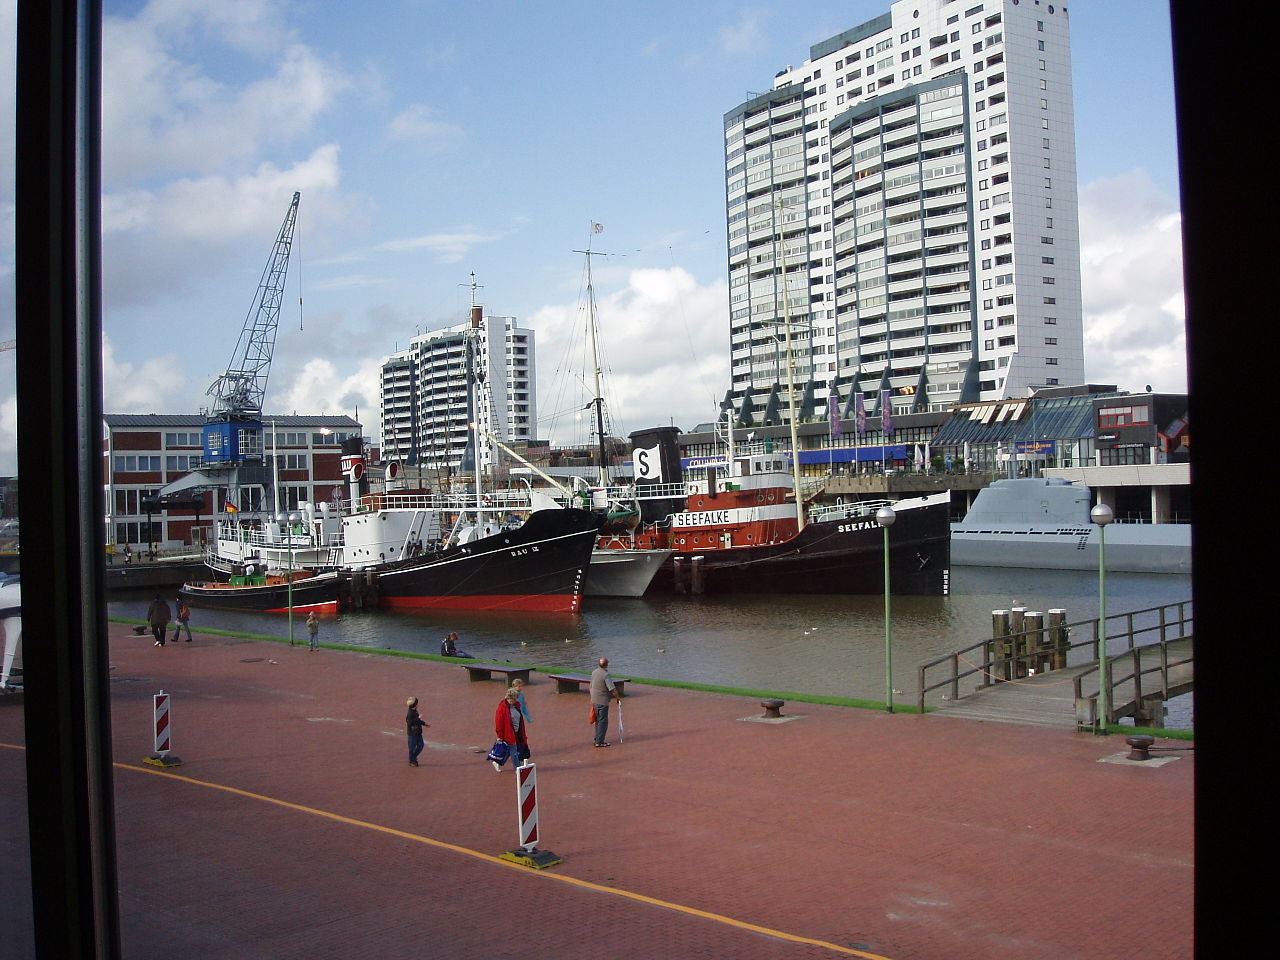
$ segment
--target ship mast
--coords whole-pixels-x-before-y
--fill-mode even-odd
[[[464,358],[466,366],[468,421],[470,431],[473,457],[473,484],[475,496],[477,526],[483,522],[480,509],[482,499],[481,460],[480,389],[479,380],[481,376],[477,355],[479,348],[479,332],[482,310],[476,303],[477,282],[473,271],[470,275],[470,297],[469,326],[465,334]]]
[[[797,421],[795,401],[794,367],[792,345],[790,307],[787,278],[787,260],[784,237],[779,223],[779,238],[783,308],[783,320],[787,375],[792,471],[798,530],[802,530],[805,525],[805,514],[801,488]],[[783,204],[779,200],[776,209],[781,210]]]
[[[602,374],[599,357],[597,320],[593,286],[591,257],[605,254],[590,250],[590,238],[586,249],[572,252],[585,254],[587,279],[586,290],[588,313],[587,320],[592,356],[593,385],[594,389],[592,403],[595,413],[599,466],[599,482],[601,487],[608,486],[608,461],[603,412]],[[592,223],[592,234],[600,231],[599,224]]]

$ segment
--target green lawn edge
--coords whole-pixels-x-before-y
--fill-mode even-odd
[[[776,691],[634,676],[627,674],[628,683],[733,696],[780,699],[784,701],[886,711],[886,704],[882,701],[826,696],[790,691]],[[397,650],[321,641],[318,645],[325,649],[456,664],[483,663],[527,667],[534,672],[548,674],[571,668],[512,663],[508,661],[476,658],[457,658],[422,652]],[[1161,728],[1133,727],[1110,723],[1108,733],[1128,735],[1145,734],[1162,739],[1194,741],[1194,732]],[[197,633],[287,644],[289,638],[225,630],[196,628]],[[916,704],[895,702],[893,712],[905,714],[921,714]],[[134,625],[145,625],[145,621],[111,616],[108,621]],[[307,637],[295,637],[295,644],[308,643]],[[924,713],[933,712],[936,708],[926,706]]]

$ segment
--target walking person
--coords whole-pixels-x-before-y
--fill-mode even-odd
[[[612,746],[605,738],[608,731],[609,709],[611,700],[619,696],[615,684],[608,671],[609,660],[601,656],[598,661],[598,667],[591,673],[590,686],[590,697],[596,718],[594,730],[594,746],[598,748]]]
[[[415,767],[419,766],[418,758],[425,746],[422,730],[430,724],[422,720],[417,709],[418,697],[409,697],[406,702],[407,706],[406,724],[408,751],[408,764]]]
[[[170,609],[167,603],[157,595],[151,603],[147,612],[146,618],[154,638],[154,645],[164,647],[168,627],[171,617]]]
[[[177,643],[184,628],[186,633],[186,642],[191,643],[192,637],[189,625],[190,613],[189,606],[179,597],[175,599],[175,613],[176,619],[173,638],[173,642]]]
[[[309,636],[309,651],[316,651],[318,648],[318,619],[315,612],[311,611],[308,616],[306,623]]]
[[[494,724],[496,737],[507,745],[513,770],[531,756],[527,739],[526,722],[519,703],[519,692],[514,688],[509,688],[504,697],[496,707]],[[500,771],[503,765],[497,761],[491,761],[495,771]]]
[[[517,697],[520,709],[524,722],[531,723],[533,718],[528,710],[523,690],[525,683],[524,679],[516,678],[511,683],[511,688],[517,692]]]

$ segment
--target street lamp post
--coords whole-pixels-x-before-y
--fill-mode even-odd
[[[288,628],[290,646],[294,646],[293,571],[294,550],[293,545],[293,526],[302,520],[302,515],[297,511],[286,513],[282,511],[276,515],[276,519],[285,529],[287,540],[289,560],[287,583]]]
[[[876,521],[883,529],[884,589],[885,668],[886,698],[887,711],[893,713],[892,649],[890,591],[889,528],[896,520],[896,514],[891,506],[885,505],[876,512]]]
[[[1098,713],[1095,725],[1095,733],[1106,734],[1110,694],[1107,672],[1106,628],[1105,559],[1105,526],[1114,520],[1114,511],[1104,503],[1099,503],[1090,510],[1090,520],[1099,527],[1098,569],[1099,573],[1098,659],[1099,684],[1098,705]]]

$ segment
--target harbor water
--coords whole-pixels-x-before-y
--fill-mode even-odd
[[[729,686],[883,700],[885,688],[884,596],[736,595],[629,599],[588,598],[580,615],[451,611],[419,612],[352,611],[322,620],[320,640],[373,648],[436,653],[446,632],[457,632],[459,648],[472,656],[577,671],[589,671],[599,656],[608,656],[615,674]],[[1032,611],[1062,608],[1069,623],[1097,618],[1099,578],[1091,572],[973,567],[952,567],[949,597],[893,597],[890,607],[895,702],[915,703],[918,666],[991,636],[991,611],[1021,605]],[[1191,599],[1190,576],[1113,573],[1106,577],[1107,612],[1110,616]],[[192,626],[288,637],[287,615],[193,608]],[[109,605],[110,615],[143,619],[152,592],[116,597]],[[1168,728],[1192,729],[1192,694],[1169,701]],[[294,617],[295,640],[306,643],[305,617]]]

